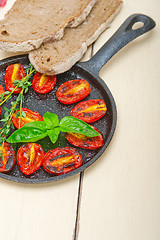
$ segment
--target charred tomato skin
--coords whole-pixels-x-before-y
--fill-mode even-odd
[[[103,117],[106,113],[107,109],[105,102],[101,99],[91,99],[93,100],[89,100],[78,103],[71,111],[70,115],[81,120],[87,123],[92,123],[98,120]]]
[[[5,84],[6,90],[10,91],[10,92],[14,90],[15,86],[14,85],[14,81],[17,80],[21,80],[23,75],[24,78],[26,75],[26,73],[24,67],[21,63],[15,63],[17,64],[12,64],[7,67],[5,73]],[[21,89],[22,90],[21,88],[17,88],[14,92],[16,94],[20,93]]]
[[[93,129],[99,133],[101,134],[98,136],[92,137],[88,137],[81,134],[71,133],[65,133],[65,137],[68,141],[71,144],[77,147],[84,148],[82,149],[87,149],[94,150],[99,148],[102,147],[104,139],[102,134],[97,128],[92,126]]]
[[[39,73],[38,71],[34,76],[33,79],[32,84],[32,88],[33,88],[35,92],[42,94],[48,93],[49,92],[54,89],[57,79],[56,75],[49,76],[49,75]]]
[[[27,108],[22,108],[22,111],[25,112],[26,116],[26,118],[23,118],[22,116],[21,120],[20,127],[23,127],[26,123],[36,121],[43,121],[43,117],[36,111],[37,112],[34,112],[31,110]],[[18,130],[19,128],[19,117],[16,117],[17,112],[21,111],[19,110],[15,111],[15,112],[12,117],[12,121],[14,125]]]
[[[86,80],[82,79],[73,79],[75,80],[70,80],[60,85],[60,86],[57,90],[56,94],[57,98],[61,103],[66,104],[72,104],[77,102],[83,99],[89,95],[91,91],[90,85],[89,84]]]
[[[26,175],[30,175],[36,171],[41,167],[42,161],[44,157],[45,153],[43,149],[40,144],[34,143],[25,143],[27,144],[23,144],[19,149],[17,153],[17,163],[21,172],[25,174]]]
[[[6,143],[5,141],[2,151],[2,158],[0,156],[0,172],[1,172],[5,173],[10,171],[13,167],[16,161],[15,152],[11,144],[10,143]],[[3,160],[1,159],[3,158]]]
[[[82,157],[75,148],[67,147],[63,147],[65,148],[58,148],[51,150],[48,151],[45,155],[44,159],[42,163],[43,168],[48,172],[55,175],[60,175],[65,174],[72,171],[77,168],[81,166],[83,162],[82,159]]]

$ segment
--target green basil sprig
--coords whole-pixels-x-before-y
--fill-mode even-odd
[[[23,127],[15,131],[7,140],[7,142],[11,143],[24,142],[35,142],[47,136],[49,136],[50,140],[54,143],[56,142],[61,131],[62,132],[69,132],[81,134],[90,137],[94,137],[100,135],[97,131],[96,131],[89,125],[81,120],[75,118],[71,116],[67,116],[65,117],[59,122],[58,116],[54,113],[46,112],[43,116],[43,121],[36,121],[25,124]]]

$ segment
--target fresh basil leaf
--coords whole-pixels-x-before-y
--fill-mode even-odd
[[[30,128],[28,127],[30,127],[34,128],[39,129],[42,131],[46,131],[47,130],[47,126],[45,122],[41,121],[32,121],[34,122],[30,122],[24,125],[23,128],[26,127]]]
[[[47,130],[47,133],[49,137],[53,144],[54,143],[57,141],[60,131],[59,128],[55,128],[52,130]]]
[[[49,128],[53,128],[57,126],[58,126],[59,122],[58,116],[56,114],[48,112],[46,112],[43,116],[44,122],[46,123]]]
[[[7,142],[11,143],[26,142],[35,142],[47,136],[47,132],[33,127],[27,127],[25,126],[15,131],[7,140]]]
[[[70,132],[77,133],[90,137],[92,137],[100,135],[97,131],[96,131],[89,125],[83,121],[78,119],[71,116],[69,116],[62,118],[59,125],[60,127],[60,131],[65,132]]]

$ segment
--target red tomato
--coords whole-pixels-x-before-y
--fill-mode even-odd
[[[45,153],[43,149],[40,144],[34,143],[27,143],[23,145],[19,148],[19,149],[17,153],[17,163],[20,169],[25,175],[29,175],[33,173],[40,168],[43,159],[45,155]]]
[[[5,74],[5,86],[7,90],[11,92],[12,91],[13,91],[15,87],[14,85],[14,81],[17,80],[21,80],[23,75],[24,78],[26,75],[26,73],[23,65],[19,63],[16,64],[12,64],[7,67]],[[14,92],[15,94],[20,93],[21,89],[22,88],[17,88]]]
[[[83,99],[90,94],[91,91],[89,83],[86,80],[82,79],[74,79],[76,80],[71,80],[64,83],[60,85],[60,86],[57,90],[56,95],[59,101],[65,104],[71,104],[79,101]]]
[[[98,120],[106,114],[107,108],[105,102],[101,99],[92,99],[94,100],[89,100],[82,102],[78,103],[72,110],[71,112],[71,116],[72,116],[81,120],[82,120],[87,123],[91,123],[96,121]]]
[[[73,133],[65,133],[65,136],[69,143],[77,147],[78,147],[86,149],[94,150],[101,147],[103,144],[103,137],[101,133],[97,128],[92,126],[94,130],[100,133],[101,135],[93,137],[88,137],[81,134]]]
[[[9,143],[4,143],[3,149],[2,149],[2,145],[0,146],[0,150],[2,150],[2,158],[0,156],[0,172],[7,172],[11,170],[14,165],[16,161],[15,152],[11,144]]]
[[[55,175],[59,175],[67,173],[81,166],[82,164],[82,158],[80,154],[78,153],[76,149],[69,147],[65,147],[63,148],[58,148],[51,150],[48,151],[45,155],[44,159],[42,163],[43,166],[46,171]]]
[[[34,76],[33,78],[32,85],[32,86],[34,90],[35,91],[39,93],[44,94],[50,92],[55,87],[56,81],[57,80],[56,75],[51,76],[39,73],[38,71]]]
[[[0,0],[0,7],[4,7],[6,5],[7,1],[8,0]]]
[[[0,86],[0,94],[3,94],[5,91],[4,87],[1,85]]]
[[[22,110],[26,115],[25,119],[24,117],[21,117],[21,119],[20,127],[22,127],[27,123],[35,121],[43,121],[43,117],[36,111],[37,112],[34,112],[31,110],[27,108],[22,108]],[[20,117],[16,117],[17,113],[18,112],[21,110],[17,110],[13,115],[12,117],[12,121],[13,123],[16,128],[19,128],[19,119]]]

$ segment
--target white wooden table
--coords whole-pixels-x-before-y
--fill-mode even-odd
[[[150,16],[156,21],[157,25],[155,29],[137,39],[122,50],[105,65],[100,74],[110,89],[115,99],[118,112],[118,119],[116,131],[110,145],[100,159],[98,160],[82,174],[79,174],[67,179],[57,182],[37,185],[15,183],[0,178],[0,240],[54,240],[159,240],[160,238],[160,69],[159,64],[160,42],[159,14],[160,4],[159,0],[128,0],[124,0],[124,4],[122,10],[112,24],[110,29],[106,30],[95,43],[94,48],[94,53],[104,44],[126,18],[133,13],[142,13]],[[4,9],[0,9],[0,18],[2,18],[4,13],[11,5],[14,1],[8,0],[8,4]],[[0,51],[0,59],[15,55],[16,54]],[[89,48],[83,59],[89,59],[91,48]]]

